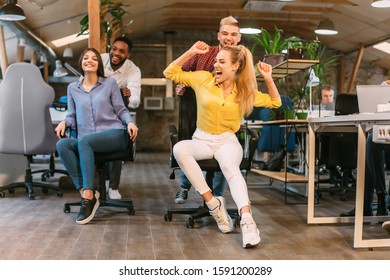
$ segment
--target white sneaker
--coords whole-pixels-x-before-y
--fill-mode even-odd
[[[216,198],[219,202],[219,206],[218,206],[214,209],[209,211],[217,223],[219,228],[223,233],[227,233],[233,231],[234,227],[233,222],[231,218],[228,214],[226,208],[226,203],[224,198],[222,197],[216,197]]]
[[[387,231],[390,231],[390,221],[387,221],[382,224],[382,228]]]
[[[108,195],[110,199],[119,200],[122,198],[121,195],[118,190],[114,190],[110,188],[109,187],[108,194]]]
[[[252,216],[250,213],[244,213],[241,218],[240,225],[242,230],[243,246],[244,248],[248,248],[256,246],[260,243],[261,239],[260,237],[260,233]]]
[[[105,180],[105,181],[106,195],[108,193],[109,189],[109,185],[110,181],[109,180]]]

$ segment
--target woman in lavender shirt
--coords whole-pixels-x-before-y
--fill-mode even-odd
[[[65,120],[60,123],[55,129],[58,137],[64,136],[66,127],[70,127],[77,131],[77,138],[63,138],[57,144],[57,150],[61,160],[81,195],[81,207],[75,222],[79,224],[86,224],[93,218],[99,205],[99,193],[94,190],[94,152],[113,152],[124,149],[128,146],[129,138],[134,141],[137,136],[138,129],[123,102],[119,88],[114,78],[105,78],[102,60],[98,51],[93,48],[88,48],[82,54],[79,61],[79,67],[83,77],[78,81],[69,84],[67,93],[68,101],[68,113]]]

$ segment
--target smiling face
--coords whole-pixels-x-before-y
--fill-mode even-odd
[[[115,70],[116,70],[121,67],[126,60],[130,57],[129,47],[128,46],[125,42],[121,41],[116,41],[113,45],[109,52],[110,60],[111,67]]]
[[[215,75],[216,81],[220,84],[225,82],[226,81],[234,81],[236,72],[237,72],[238,67],[238,63],[232,64],[231,56],[231,52],[227,50],[222,50],[217,54],[216,59],[216,61],[214,65]]]
[[[98,68],[99,61],[97,56],[93,51],[89,50],[84,55],[82,59],[82,68],[84,73],[91,72],[97,72]]]
[[[218,33],[218,37],[217,37],[221,47],[232,45],[236,46],[240,41],[241,39],[241,35],[239,31],[239,27],[231,25],[222,25]]]

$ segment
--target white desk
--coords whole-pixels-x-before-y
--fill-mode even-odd
[[[375,114],[362,114],[342,116],[337,116],[322,118],[308,118],[309,126],[309,176],[308,197],[307,224],[317,224],[354,222],[354,241],[353,248],[390,247],[390,239],[367,239],[363,240],[363,221],[378,221],[378,217],[363,217],[364,182],[365,170],[366,142],[366,132],[370,130],[376,124],[390,125],[390,113],[379,113]],[[357,131],[358,136],[357,171],[356,200],[355,207],[356,213],[355,217],[314,217],[315,185],[315,143],[316,139],[315,132],[333,132]],[[382,229],[378,225],[378,231]]]

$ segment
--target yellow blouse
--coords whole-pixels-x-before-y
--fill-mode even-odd
[[[234,133],[238,131],[243,118],[243,114],[240,109],[239,104],[235,100],[237,93],[237,89],[235,84],[231,94],[225,99],[222,90],[211,73],[207,71],[202,71],[188,72],[182,71],[182,68],[172,63],[163,72],[165,77],[177,83],[184,84],[194,89],[196,94],[197,108],[197,127],[203,131],[213,134],[220,134],[224,132],[230,132]],[[282,105],[280,97],[276,98],[271,98],[270,96],[259,91],[255,100],[254,106],[259,107],[277,108]]]

